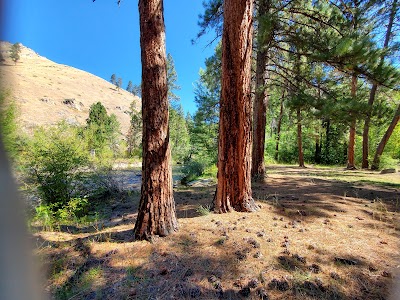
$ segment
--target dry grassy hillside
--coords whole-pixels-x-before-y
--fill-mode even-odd
[[[19,118],[20,124],[24,130],[28,130],[37,125],[49,125],[54,124],[64,119],[71,123],[83,124],[88,116],[90,105],[98,101],[102,102],[109,114],[114,113],[121,124],[121,133],[126,135],[129,125],[129,117],[128,112],[130,104],[135,100],[137,107],[140,102],[139,98],[122,89],[118,90],[109,82],[92,74],[66,65],[58,64],[39,55],[29,48],[22,46],[21,59],[16,65],[9,57],[11,44],[7,42],[0,42],[0,49],[2,56],[5,60],[1,64],[0,72],[1,80],[1,89],[9,92],[19,107]]]

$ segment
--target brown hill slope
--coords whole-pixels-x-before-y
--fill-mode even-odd
[[[7,42],[0,42],[1,55],[6,60],[1,63],[0,71],[1,85],[1,91],[8,91],[19,107],[19,122],[23,129],[27,131],[38,125],[52,125],[64,119],[71,123],[84,124],[89,112],[90,105],[99,101],[105,106],[109,114],[114,113],[121,124],[121,131],[125,136],[129,127],[129,117],[128,112],[130,104],[135,101],[137,108],[140,104],[139,98],[122,89],[117,90],[115,86],[109,82],[90,73],[65,65],[59,64],[39,55],[32,50],[22,45],[21,58],[16,65],[9,57],[11,44]]]

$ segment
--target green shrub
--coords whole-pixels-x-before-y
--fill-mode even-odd
[[[51,207],[46,205],[41,205],[35,208],[36,212],[34,219],[34,221],[38,222],[41,226],[43,226],[45,230],[51,230],[53,229],[54,221],[54,213]]]
[[[379,169],[382,169],[395,168],[398,166],[399,162],[399,160],[391,157],[391,156],[387,154],[382,154],[384,155],[381,155],[379,163]],[[371,159],[370,161],[372,161]]]
[[[33,221],[44,227],[45,230],[52,230],[56,224],[65,223],[72,223],[70,222],[78,223],[82,221],[87,221],[87,215],[89,207],[88,199],[84,198],[71,198],[64,206],[60,207],[56,204],[52,204],[48,205],[42,204],[36,207],[36,212]]]
[[[196,209],[197,214],[198,212],[200,216],[205,216],[210,214],[211,212],[211,207],[208,205],[205,206],[201,205]]]
[[[41,127],[35,131],[32,139],[28,143],[28,147],[23,159],[24,168],[27,173],[27,177],[38,186],[38,191],[44,204],[50,205],[54,211],[65,206],[71,198],[79,197],[83,188],[81,180],[83,169],[88,164],[87,155],[77,134],[76,128],[70,126],[65,123],[61,123],[57,127],[45,129]]]
[[[16,121],[17,113],[17,108],[15,102],[7,102],[8,93],[0,93],[0,134],[4,144],[5,149],[8,154],[13,160],[16,159],[19,149],[19,139],[17,133],[17,125]]]
[[[57,218],[61,221],[73,221],[77,222],[78,220],[86,215],[88,211],[89,203],[87,199],[85,198],[72,198],[66,205],[57,211]]]
[[[187,162],[182,169],[183,177],[181,180],[182,184],[185,184],[196,179],[197,178],[203,175],[206,168],[207,168],[208,164],[207,160],[194,160]]]

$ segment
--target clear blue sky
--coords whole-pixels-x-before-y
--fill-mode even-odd
[[[123,0],[119,8],[115,0],[96,0],[93,4],[92,0],[7,0],[5,4],[5,25],[2,39],[12,43],[19,42],[51,60],[87,71],[105,79],[109,80],[113,73],[122,78],[124,89],[130,79],[135,84],[140,84],[141,74],[139,31],[138,0]],[[166,27],[166,36],[167,50],[173,57],[181,90],[174,92],[181,97],[181,103],[185,111],[193,113],[196,109],[194,101],[194,91],[193,84],[198,78],[198,70],[204,66],[204,60],[213,54],[215,44],[209,47],[205,47],[213,38],[212,33],[202,38],[193,46],[190,41],[195,38],[199,30],[197,23],[199,14],[203,12],[202,0],[164,0],[164,11]]]

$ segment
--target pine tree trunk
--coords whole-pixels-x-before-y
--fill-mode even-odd
[[[274,159],[277,161],[279,157],[279,145],[281,132],[281,128],[283,116],[283,106],[285,94],[285,90],[283,90],[282,97],[280,103],[280,112],[277,127],[277,136],[276,141],[275,154]]]
[[[316,135],[315,146],[315,154],[314,159],[317,164],[321,163],[321,150],[322,146],[321,144],[320,135]]]
[[[349,141],[347,155],[348,156],[347,169],[356,169],[355,164],[355,146],[356,126],[356,120],[352,113],[349,114],[353,118],[350,125]],[[353,74],[351,84],[351,95],[354,100],[356,96],[357,80],[357,76]]]
[[[327,164],[331,163],[330,154],[331,135],[330,124],[330,119],[327,119],[326,122],[326,130],[325,145],[324,162],[326,164]]]
[[[253,28],[252,24],[253,0],[224,0],[224,23],[222,43],[222,86],[220,106],[219,140],[218,151],[218,185],[215,203],[215,210],[221,214],[233,210],[247,212],[258,210],[252,197],[251,178],[252,123],[251,118],[252,109],[251,104],[251,93],[250,89],[251,77],[252,37]]]
[[[254,103],[253,118],[254,123],[253,138],[252,161],[252,178],[256,180],[263,180],[265,173],[264,153],[265,147],[266,119],[266,114],[268,102],[268,96],[266,86],[266,76],[267,52],[261,49],[257,54],[256,77],[256,90]]]
[[[298,152],[298,159],[299,167],[305,167],[304,161],[304,157],[302,143],[302,129],[301,110],[299,106],[297,109],[297,134]]]
[[[368,169],[369,165],[368,159],[369,151],[369,128],[371,117],[371,113],[378,85],[374,83],[371,89],[368,104],[369,108],[370,108],[366,116],[364,125],[363,134],[363,139],[362,143],[363,147],[362,155],[362,168]],[[383,47],[387,48],[389,44],[391,38],[394,19],[397,11],[397,0],[394,0],[392,3],[391,12],[389,16],[389,20],[388,25],[386,32],[385,39]],[[384,61],[384,57],[382,55],[380,64],[382,65]]]
[[[369,151],[369,129],[371,117],[371,111],[369,111],[368,111],[364,121],[363,135],[362,146],[362,168],[364,169],[368,169],[369,165],[368,159]],[[375,99],[375,95],[377,90],[377,84],[373,84],[373,85],[370,92],[369,98],[368,105],[370,109],[371,110]]]
[[[268,103],[268,95],[266,87],[267,79],[267,75],[266,66],[268,62],[268,45],[273,36],[274,35],[265,32],[258,26],[257,40],[258,44],[258,49],[256,61],[256,82],[253,115],[253,120],[254,124],[253,135],[252,164],[252,178],[255,180],[264,180],[265,172],[265,164],[264,159],[265,145],[266,123],[266,115]],[[260,0],[258,3],[258,16],[260,19],[268,13],[270,8],[270,0]]]
[[[379,169],[380,159],[381,156],[388,141],[396,126],[400,119],[400,103],[395,114],[387,130],[381,140],[377,148],[373,161],[371,168],[372,170],[376,170]]]
[[[142,175],[141,196],[137,219],[134,230],[135,238],[150,240],[154,235],[165,236],[177,230],[177,221],[175,213],[175,205],[173,196],[172,183],[171,156],[169,140],[169,129],[168,124],[169,120],[167,86],[165,32],[162,0],[139,0],[141,57],[142,61],[142,103],[143,135],[142,140],[143,146]]]

